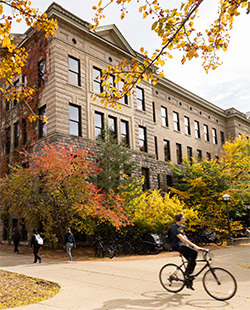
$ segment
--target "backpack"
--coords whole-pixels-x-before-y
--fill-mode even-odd
[[[43,245],[43,241],[42,237],[38,234],[35,234],[35,237],[36,241],[39,245]]]
[[[170,236],[170,227],[167,231],[163,232],[161,237],[163,248],[167,251],[171,251],[172,249],[172,248],[174,241]]]
[[[74,243],[74,237],[72,233],[68,235],[68,239],[69,243]]]

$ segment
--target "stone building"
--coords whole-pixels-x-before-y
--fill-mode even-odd
[[[39,114],[47,116],[47,123],[40,122],[37,130],[39,142],[49,141],[51,143],[63,142],[85,146],[94,143],[106,121],[116,134],[119,140],[126,142],[136,158],[138,165],[138,175],[144,174],[146,182],[145,187],[153,189],[161,188],[165,190],[171,179],[168,161],[170,160],[175,164],[180,164],[183,156],[199,159],[212,158],[219,156],[223,144],[228,137],[237,137],[241,134],[250,135],[250,121],[245,114],[240,112],[233,108],[224,110],[192,93],[167,79],[163,78],[154,86],[145,82],[137,86],[133,94],[120,102],[121,109],[106,108],[101,105],[99,99],[93,101],[91,95],[101,93],[101,70],[107,68],[108,64],[116,65],[122,58],[139,58],[140,54],[133,50],[115,25],[99,27],[96,32],[90,31],[87,23],[53,2],[46,12],[49,17],[57,19],[59,27],[55,34],[48,43],[49,56],[45,64],[41,61],[40,66],[45,66],[49,74],[39,105]],[[16,115],[8,125],[10,129],[8,144],[1,144],[1,154],[5,154],[7,146],[10,150],[15,147],[16,141],[23,136],[14,125],[19,121]],[[30,28],[23,34],[17,36],[20,46],[26,46],[35,34],[35,30]],[[11,106],[9,113],[15,113],[15,106]]]

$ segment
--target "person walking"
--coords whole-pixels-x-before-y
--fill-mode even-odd
[[[18,232],[17,227],[14,227],[12,235],[12,239],[14,244],[14,251],[16,254],[19,253],[18,246],[21,239],[20,233]]]
[[[41,258],[38,254],[39,250],[42,245],[43,242],[41,237],[38,233],[38,230],[36,229],[33,230],[33,235],[32,235],[30,247],[34,246],[33,247],[34,261],[33,263],[37,263],[38,260],[40,264],[41,262]]]
[[[76,244],[74,236],[72,233],[70,228],[68,228],[67,227],[66,232],[64,239],[64,247],[66,248],[67,256],[68,254],[69,263],[71,263],[72,262],[72,258],[71,251],[73,247],[76,247]]]
[[[196,264],[196,260],[198,253],[198,251],[204,251],[205,249],[198,246],[190,241],[184,234],[184,229],[185,217],[183,213],[180,213],[175,215],[175,219],[176,223],[171,226],[170,231],[170,236],[173,241],[173,250],[175,250],[182,254],[187,260],[188,263],[186,268],[185,273],[188,277],[190,280],[189,285],[187,285],[187,287],[193,289],[192,285],[192,281],[194,277],[193,272],[195,268]]]

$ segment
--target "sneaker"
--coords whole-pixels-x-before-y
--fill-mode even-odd
[[[190,279],[186,279],[185,283],[187,288],[190,289],[194,290],[193,285],[193,280],[189,278]]]
[[[68,263],[72,263],[72,261],[68,261]]]

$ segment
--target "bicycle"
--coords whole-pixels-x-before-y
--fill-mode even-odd
[[[115,255],[115,251],[113,247],[103,238],[99,236],[99,237],[96,238],[95,247],[95,255],[96,257],[100,257],[102,251],[102,256],[103,258],[105,253],[109,258],[113,258]]]
[[[186,269],[187,263],[184,259],[182,255],[180,254],[182,261],[181,265],[177,266],[176,264],[170,263],[163,266],[160,271],[159,275],[160,281],[162,285],[167,291],[175,293],[180,292],[185,286],[190,287],[190,283],[203,271],[208,268],[204,275],[202,280],[204,288],[208,295],[217,300],[224,301],[229,299],[233,297],[237,290],[237,283],[233,275],[228,271],[222,268],[218,267],[212,267],[210,263],[212,260],[211,255],[209,250],[205,250],[203,253],[203,259],[199,260],[196,260],[196,262],[205,262],[205,265],[195,274],[191,277],[185,274],[182,268]]]

